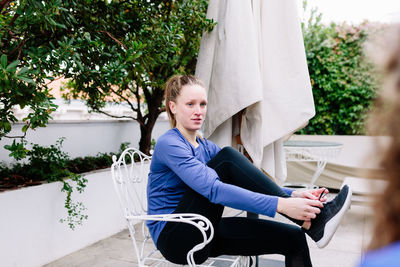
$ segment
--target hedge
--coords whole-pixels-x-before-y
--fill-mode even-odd
[[[365,22],[359,25],[335,24],[325,25],[321,23],[321,14],[317,14],[317,10],[312,10],[309,20],[302,23],[302,28],[309,72],[315,104],[316,114],[310,121],[308,126],[299,131],[300,134],[343,135],[352,135],[365,134],[364,122],[366,114],[370,108],[377,89],[377,80],[373,66],[363,54],[363,46],[369,35],[378,30],[382,26]]]

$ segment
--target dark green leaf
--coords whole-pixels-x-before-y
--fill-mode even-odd
[[[28,67],[25,67],[21,68],[18,72],[17,76],[20,76],[29,71],[29,68]]]
[[[21,62],[18,60],[16,60],[12,62],[7,66],[6,70],[8,71],[16,69],[17,65]]]
[[[35,84],[34,80],[30,78],[23,76],[17,76],[18,78],[19,79],[26,82],[31,84]]]
[[[8,61],[7,63],[7,55],[3,54],[0,59],[2,68],[5,69],[6,69]]]

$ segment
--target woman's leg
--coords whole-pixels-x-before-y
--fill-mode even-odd
[[[289,197],[273,180],[256,167],[243,155],[235,149],[231,147],[225,147],[206,164],[215,170],[223,182],[233,184],[252,191],[255,192],[282,197]]]
[[[285,256],[286,266],[312,266],[305,234],[299,227],[291,225],[267,220],[238,217],[221,218],[223,210],[223,206],[212,203],[207,199],[189,188],[185,193],[177,208],[174,213],[187,213],[187,212],[200,214],[209,218],[213,225],[214,229],[214,237],[211,243],[207,245],[204,249],[194,254],[195,262],[199,264],[204,262],[209,256],[230,255],[247,255],[249,256],[267,254],[280,254]],[[186,258],[187,252],[202,241],[203,239],[198,229],[191,225],[183,223],[168,222],[162,231],[158,239],[157,247],[166,259],[177,264],[187,264]]]
[[[185,223],[167,222],[167,223],[161,232],[157,241],[157,247],[166,259],[177,264],[187,264],[186,255],[194,246],[202,242],[203,238],[199,230],[195,226]],[[211,203],[208,199],[199,194],[192,189],[188,188],[186,192],[185,192],[174,213],[194,213],[202,215],[208,218],[211,222],[214,228],[218,225],[221,219],[224,207],[221,205]],[[197,264],[201,264],[210,256],[211,244],[208,244],[206,247],[194,254],[194,259]]]
[[[312,266],[305,234],[300,228],[296,226],[267,220],[238,217],[230,217],[228,218],[222,218],[220,222],[216,227],[212,247],[211,256],[228,255],[242,255],[249,256],[267,254],[281,254],[285,256],[286,267],[299,267]]]
[[[231,184],[250,190],[254,192],[286,198],[290,196],[285,192],[269,177],[251,163],[247,158],[232,147],[225,147],[206,164],[215,170],[223,182]],[[300,226],[303,226],[304,221],[296,220],[289,217],[285,216]]]
[[[286,193],[267,176],[257,168],[245,157],[233,148],[227,147],[219,152],[215,157],[208,162],[209,166],[215,169],[222,181],[236,185],[256,192],[283,197],[290,197]],[[344,185],[337,196],[331,201],[324,204],[324,207],[315,219],[311,220],[311,225],[306,232],[316,243],[318,247],[322,248],[328,244],[336,230],[351,202],[352,191],[350,186]],[[282,214],[286,217],[300,226],[303,226],[304,221],[296,220]]]
[[[212,203],[207,199],[188,187],[174,213],[193,213],[200,214],[208,218],[212,223],[216,232],[216,236],[210,244],[194,255],[196,263],[202,263],[210,256],[211,248],[214,248],[212,254],[217,255],[225,254],[238,255],[257,255],[271,253],[285,254],[287,263],[297,258],[304,262],[309,262],[308,247],[304,235],[300,228],[285,224],[260,220],[252,220],[245,218],[221,218],[223,211],[223,206]],[[284,197],[289,197],[285,192],[241,154],[232,148],[223,148],[214,158],[208,162],[208,166],[215,169],[222,181],[240,186],[255,192]],[[198,229],[191,225],[182,223],[167,222],[157,241],[157,247],[166,259],[176,264],[186,264],[186,255],[189,250],[202,241],[202,237]],[[235,236],[240,233],[246,235],[248,244],[242,244],[242,236]],[[294,266],[303,266],[299,264]]]

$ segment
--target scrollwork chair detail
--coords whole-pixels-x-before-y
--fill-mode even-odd
[[[193,254],[205,247],[212,239],[214,234],[214,230],[210,221],[202,215],[189,213],[173,214],[151,215],[147,215],[147,203],[146,192],[147,178],[151,157],[134,148],[126,148],[118,159],[114,154],[111,172],[116,192],[118,197],[126,220],[137,258],[139,267],[146,266],[146,261],[157,261],[160,263],[167,263],[166,259],[162,259],[153,257],[155,250],[145,254],[145,246],[147,241],[152,240],[144,223],[149,220],[154,221],[170,221],[190,224],[196,227],[201,233],[203,237],[203,241],[192,248],[187,255],[187,261],[189,266],[196,266]],[[231,266],[247,266],[250,261],[250,257],[239,257],[233,258],[219,258],[214,260],[210,258],[211,260],[207,266],[211,266],[216,260],[227,260],[232,262]],[[142,233],[145,238],[141,245],[135,236],[136,231],[135,226],[138,222],[142,222]]]

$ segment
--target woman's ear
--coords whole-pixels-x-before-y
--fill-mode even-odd
[[[175,102],[171,101],[169,101],[169,107],[172,113],[175,114],[176,112],[176,106]]]

